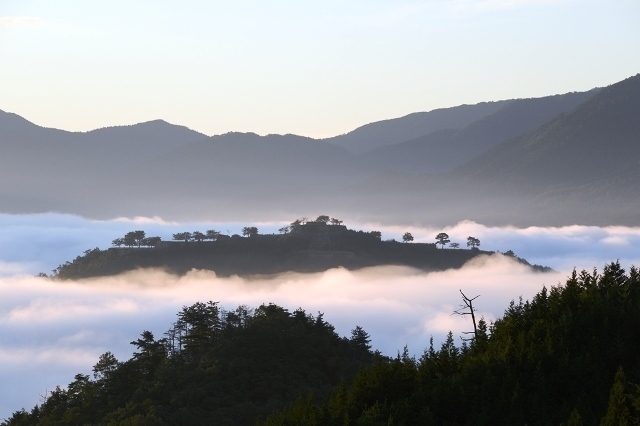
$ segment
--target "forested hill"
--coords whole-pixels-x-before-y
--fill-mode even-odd
[[[640,360],[636,345],[640,338],[640,272],[632,267],[627,275],[618,262],[604,267],[603,273],[574,272],[563,287],[543,288],[531,301],[512,303],[501,318],[491,325],[481,322],[473,339],[460,348],[451,334],[438,351],[431,344],[417,360],[405,352],[390,362],[379,362],[360,371],[351,385],[339,387],[327,401],[317,403],[313,398],[302,398],[287,410],[271,417],[265,425],[492,425],[623,425],[640,424]]]
[[[213,302],[199,303],[183,308],[163,338],[156,338],[150,331],[143,331],[138,339],[131,342],[135,349],[132,359],[120,361],[109,351],[101,355],[93,368],[93,377],[78,373],[66,389],[57,388],[46,395],[44,402],[29,413],[17,412],[1,425],[249,425],[294,401],[298,396],[312,393],[323,400],[342,382],[350,382],[359,368],[382,356],[370,350],[369,336],[361,327],[355,326],[349,339],[338,336],[332,325],[326,322],[321,314],[314,316],[301,309],[291,312],[272,303],[253,309],[243,306],[228,312]]]
[[[112,275],[140,268],[161,268],[174,274],[184,274],[192,269],[213,270],[218,276],[272,274],[290,271],[301,272],[320,272],[331,268],[342,267],[353,270],[367,267],[385,265],[403,265],[431,271],[459,268],[476,256],[494,254],[477,249],[481,242],[476,239],[466,241],[472,249],[459,249],[460,243],[450,243],[448,236],[443,237],[441,249],[437,248],[436,243],[413,243],[410,233],[405,234],[405,243],[392,240],[382,242],[380,232],[367,232],[351,230],[340,224],[328,224],[322,221],[315,221],[302,224],[296,221],[281,234],[259,234],[256,227],[245,227],[245,237],[221,235],[218,231],[177,233],[172,241],[162,241],[157,237],[146,237],[144,231],[132,231],[124,238],[114,240],[114,245],[124,245],[129,247],[116,247],[105,250],[96,249],[88,250],[81,256],[58,267],[54,272],[57,279],[73,279]],[[512,258],[539,271],[546,271],[551,269],[536,265],[532,266],[525,261],[508,252]]]
[[[293,313],[271,303],[252,310],[243,306],[228,312],[211,302],[184,307],[165,335],[158,340],[149,330],[130,343],[136,348],[132,359],[120,362],[109,351],[99,357],[93,369],[93,377],[78,373],[66,389],[58,388],[47,394],[41,403],[30,411],[18,410],[0,426],[101,424],[156,425],[188,424],[193,425],[463,425],[628,425],[640,423],[640,359],[636,351],[640,336],[640,272],[632,266],[627,274],[618,262],[605,266],[604,271],[574,273],[562,287],[544,288],[530,301],[511,302],[503,317],[488,325],[482,318],[471,338],[460,345],[451,333],[438,350],[431,343],[419,359],[410,356],[406,348],[393,360],[371,351],[368,333],[360,327],[353,328],[350,338],[340,338],[320,314],[316,318],[299,308]]]

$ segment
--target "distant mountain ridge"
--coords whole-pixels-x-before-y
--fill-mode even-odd
[[[530,131],[550,120],[559,114],[572,110],[595,94],[597,89],[586,92],[570,93],[541,98],[519,99],[506,102],[495,112],[469,124],[460,129],[449,129],[437,131],[403,143],[386,145],[363,155],[366,163],[373,167],[377,166],[390,171],[421,173],[448,171],[468,161],[492,147],[508,139]]]
[[[563,182],[569,185],[592,183],[600,179],[607,178],[640,164],[640,74],[605,88],[572,111],[559,115],[552,120],[526,134],[502,143],[480,155],[458,170],[461,175],[497,181],[507,181],[520,185],[552,185],[556,182]]]
[[[320,140],[294,135],[258,135],[254,133],[230,133],[212,137],[158,120],[134,125],[99,129],[84,133],[42,128],[12,113],[0,112],[0,207],[2,212],[15,213],[57,211],[103,218],[118,216],[161,216],[169,218],[244,220],[279,218],[282,214],[304,216],[308,210],[327,211],[372,222],[446,224],[467,219],[489,224],[550,225],[583,224],[621,224],[640,225],[640,175],[638,171],[640,130],[640,75],[605,88],[540,98],[510,100],[449,108],[372,123],[340,136]]]
[[[412,113],[403,117],[380,121],[364,125],[346,134],[324,139],[325,141],[350,150],[355,153],[360,154],[388,145],[404,142],[445,129],[460,129],[473,122],[495,113],[502,107],[510,103],[510,99],[505,101],[485,102],[473,105],[463,105],[455,107],[438,109],[427,112]]]
[[[523,215],[536,211],[546,215],[569,216],[575,220],[585,222],[587,218],[606,218],[614,223],[640,224],[640,78],[640,74],[605,88],[570,112],[565,113],[526,134],[506,141],[488,150],[454,171],[451,176],[461,177],[461,184],[480,186],[502,194],[517,194],[526,199],[519,211]]]

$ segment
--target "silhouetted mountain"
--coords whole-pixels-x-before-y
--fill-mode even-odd
[[[92,204],[106,198],[115,203],[129,180],[128,173],[148,158],[206,137],[202,134],[180,126],[175,126],[160,120],[128,126],[111,127],[87,132],[70,132],[38,126],[14,114],[0,112],[0,186],[1,201],[6,212],[34,212],[54,210],[63,211],[82,211],[82,204]]]
[[[637,223],[640,218],[640,175],[638,171],[640,162],[640,74],[603,89],[571,112],[559,116],[550,122],[525,135],[502,143],[457,169],[455,175],[463,177],[462,182],[484,188],[485,193],[519,194],[527,200],[518,211],[522,214],[551,214],[564,215],[580,221],[587,217],[607,218],[612,223]]]
[[[162,120],[158,120],[127,126],[108,127],[87,132],[71,132],[38,126],[15,114],[0,111],[0,149],[9,151],[12,156],[29,156],[34,159],[46,156],[50,161],[52,152],[57,157],[73,156],[79,154],[97,155],[117,158],[120,162],[139,161],[146,157],[153,156],[207,137],[207,136],[182,126],[172,125]],[[105,157],[99,159],[104,163]]]
[[[138,180],[143,188],[151,188],[151,193],[172,193],[189,200],[208,198],[245,199],[281,198],[311,191],[321,193],[322,189],[350,181],[360,174],[355,166],[355,155],[344,149],[328,143],[295,135],[276,135],[260,136],[253,133],[230,133],[198,141],[171,151],[150,160],[140,167]]]
[[[291,176],[297,176],[301,179],[306,180],[305,174],[319,173],[326,174],[328,180],[336,173],[350,173],[353,169],[353,160],[356,156],[344,149],[325,142],[295,135],[272,135],[262,136],[252,133],[229,133],[198,141],[168,152],[149,162],[152,168],[159,167],[167,167],[172,164],[186,164],[199,175],[242,178],[256,173],[270,173],[265,178],[278,180],[278,174],[287,173],[286,181],[291,181]],[[188,173],[185,169],[178,173]]]
[[[42,128],[12,114],[0,113],[0,205],[3,212],[15,213],[57,211],[102,218],[118,216],[157,215],[173,219],[262,220],[276,220],[284,215],[304,215],[311,211],[326,211],[364,221],[445,225],[467,219],[493,225],[639,224],[640,176],[638,169],[638,142],[640,138],[640,101],[637,76],[604,89],[543,98],[495,102],[433,111],[367,125],[341,137],[319,140],[292,135],[259,136],[251,133],[231,133],[209,138],[185,128],[158,121],[81,133]],[[336,144],[364,150],[383,144],[395,145],[358,155]]]
[[[605,88],[573,111],[559,116],[552,121],[521,137],[504,142],[461,167],[457,172],[461,175],[492,182],[507,182],[511,185],[542,191],[552,188],[588,185],[604,179],[619,181],[618,175],[628,176],[628,172],[640,164],[640,74]]]
[[[415,173],[440,172],[448,171],[468,161],[494,146],[508,139],[527,133],[564,112],[570,111],[594,95],[597,89],[586,92],[582,92],[538,98],[513,100],[505,103],[498,111],[458,130],[449,129],[435,132],[407,142],[385,146],[363,155],[363,161],[370,168],[391,171]]]
[[[185,127],[171,124],[163,120],[155,120],[128,126],[119,126],[103,128],[84,133],[85,139],[83,143],[89,144],[101,154],[112,156],[116,154],[121,160],[141,161],[153,156],[160,155],[169,151],[189,144],[208,137],[208,136]],[[126,159],[120,153],[126,153]]]
[[[14,175],[27,174],[35,179],[56,180],[67,174],[72,179],[80,179],[104,173],[111,174],[115,171],[126,170],[130,165],[138,164],[151,156],[155,156],[206,137],[207,136],[181,126],[175,126],[160,120],[128,126],[121,126],[100,129],[85,133],[79,132],[70,132],[38,126],[14,114],[0,112],[0,150],[9,155],[3,155],[0,159],[4,175]]]
[[[497,102],[486,102],[473,105],[465,105],[449,108],[438,109],[427,112],[413,113],[403,117],[375,122],[360,127],[346,134],[325,139],[323,140],[350,150],[355,153],[364,153],[383,146],[408,141],[438,131],[446,129],[460,129],[476,121],[494,113],[512,101],[499,101]]]

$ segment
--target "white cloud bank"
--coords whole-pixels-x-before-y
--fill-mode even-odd
[[[225,223],[215,222],[194,222],[182,223],[166,221],[159,217],[118,218],[110,221],[100,221],[88,220],[78,216],[48,213],[46,214],[22,215],[0,214],[0,276],[10,276],[21,272],[25,274],[50,273],[53,268],[80,255],[85,250],[96,247],[107,249],[113,239],[123,236],[126,232],[138,229],[145,230],[148,236],[160,236],[164,240],[172,240],[172,234],[184,231],[215,229],[226,234],[240,233],[243,226],[257,225],[261,233],[274,233],[288,222]],[[450,227],[438,228],[410,226],[390,226],[373,223],[357,223],[343,217],[347,226],[353,229],[377,230],[382,232],[382,238],[400,240],[405,231],[411,232],[417,242],[435,243],[435,236],[440,232],[447,232],[452,242],[457,242],[465,249],[468,235],[480,238],[482,250],[506,252],[510,249],[533,264],[549,266],[560,271],[569,271],[573,268],[586,269],[601,267],[604,263],[618,259],[625,264],[638,264],[640,259],[640,227],[597,227],[576,225],[561,227],[490,227],[466,220]]]
[[[461,269],[428,274],[405,267],[377,267],[354,272],[338,269],[315,274],[285,274],[260,280],[248,280],[236,277],[220,278],[211,272],[193,271],[183,278],[153,270],[132,272],[120,276],[73,282],[58,282],[32,277],[39,271],[46,272],[92,247],[108,248],[111,240],[133,229],[144,229],[148,235],[159,235],[168,240],[174,232],[213,229],[234,233],[247,224],[193,223],[168,223],[159,218],[96,222],[69,215],[46,214],[21,216],[0,215],[0,355],[0,419],[23,407],[29,410],[47,390],[68,384],[78,372],[89,374],[100,354],[110,350],[121,360],[131,357],[131,343],[146,328],[159,337],[169,328],[182,306],[208,300],[219,301],[222,307],[232,309],[241,304],[257,307],[262,303],[275,303],[292,311],[300,307],[314,314],[321,311],[340,335],[347,335],[358,324],[371,334],[373,347],[392,356],[406,344],[412,353],[419,354],[427,347],[430,335],[439,343],[450,329],[457,336],[471,328],[470,319],[450,315],[461,304],[459,288],[469,296],[481,295],[476,301],[479,315],[491,320],[502,315],[511,300],[531,297],[543,287],[563,283],[573,267],[589,270],[619,259],[625,268],[640,264],[640,228],[575,226],[558,228],[494,228],[471,222],[464,222],[448,228],[388,227],[364,223],[363,230],[382,230],[383,239],[397,238],[409,230],[419,242],[434,242],[436,233],[443,231],[463,246],[470,235],[479,238],[484,249],[505,251],[510,249],[531,262],[554,267],[559,272],[548,274],[534,273],[502,256],[479,257]],[[262,232],[275,232],[283,223],[259,223]],[[346,221],[351,228],[361,228]]]
[[[313,274],[290,273],[260,280],[246,280],[238,277],[220,278],[210,271],[194,271],[181,278],[158,271],[137,271],[118,276],[73,282],[57,282],[35,277],[19,276],[0,278],[0,328],[3,334],[0,352],[0,419],[23,407],[30,409],[46,391],[69,383],[77,372],[89,374],[99,355],[110,349],[120,360],[131,357],[132,347],[128,344],[144,330],[151,330],[158,338],[168,329],[182,306],[208,300],[219,301],[222,307],[232,309],[241,304],[256,307],[263,303],[275,303],[292,311],[300,306],[311,313],[323,312],[326,320],[333,324],[340,335],[347,336],[356,325],[362,326],[372,336],[372,346],[392,356],[406,344],[412,353],[419,354],[426,348],[431,336],[440,343],[449,329],[458,335],[472,327],[467,319],[450,315],[460,302],[459,288],[469,295],[481,295],[477,300],[478,313],[489,320],[500,316],[511,300],[519,296],[530,297],[544,285],[551,286],[564,280],[564,274],[536,274],[502,256],[494,256],[475,260],[462,269],[428,274],[404,267],[377,267],[354,272],[339,269]]]

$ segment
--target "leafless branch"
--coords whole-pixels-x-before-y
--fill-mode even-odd
[[[466,315],[471,315],[473,323],[474,331],[472,332],[463,332],[463,334],[473,334],[476,339],[478,334],[477,327],[475,317],[475,310],[473,306],[473,301],[481,296],[479,295],[472,298],[467,297],[460,288],[460,293],[461,293],[464,305],[460,305],[460,309],[454,311],[451,315],[455,314],[463,316]],[[462,339],[465,340],[473,340],[471,339]],[[468,312],[465,311],[468,309]]]

